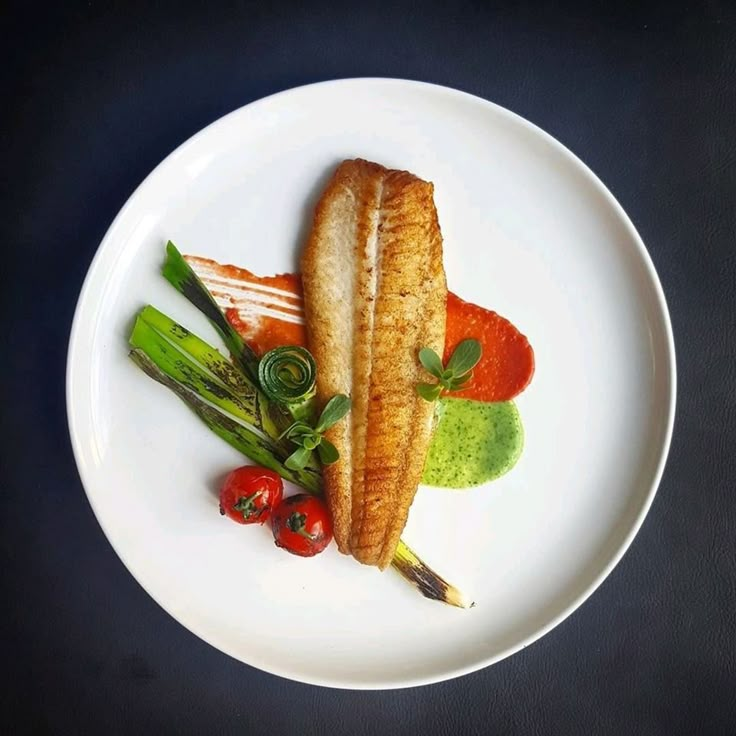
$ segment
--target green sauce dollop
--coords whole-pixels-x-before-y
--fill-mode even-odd
[[[439,423],[434,433],[423,472],[422,481],[425,485],[456,489],[472,487],[497,478],[509,471],[520,457],[523,446],[523,429],[519,412],[512,401],[489,403],[464,399],[442,398],[438,403]]]

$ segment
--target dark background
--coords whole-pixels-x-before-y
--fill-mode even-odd
[[[6,684],[0,691],[1,732],[11,734],[587,734],[736,734],[736,619],[735,406],[736,296],[736,15],[733,2],[677,2],[655,5],[519,3],[457,4],[445,9],[399,3],[380,9],[348,4],[145,3],[2,4],[2,70],[1,365],[2,656]],[[173,148],[222,114],[270,93],[317,80],[364,75],[408,77],[457,87],[506,106],[549,131],[595,170],[629,213],[649,248],[669,300],[678,351],[678,414],[668,468],[649,517],[625,558],[590,601],[548,636],[510,659],[473,675],[431,687],[384,693],[345,692],[305,686],[260,673],[213,650],[166,615],[129,576],[99,529],[80,486],[67,435],[63,388],[66,344],[75,301],[90,260],[108,225],[137,184]]]

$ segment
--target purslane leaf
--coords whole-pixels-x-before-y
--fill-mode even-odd
[[[286,467],[292,470],[299,470],[304,468],[310,459],[311,451],[303,447],[299,447],[286,459],[285,463]]]
[[[452,355],[447,365],[446,369],[453,372],[454,376],[461,376],[469,372],[480,360],[482,348],[478,340],[472,339],[465,339],[459,343]]]
[[[321,441],[321,437],[315,433],[309,435],[305,435],[302,439],[302,446],[306,449],[312,451],[318,447]]]
[[[288,427],[278,438],[279,440],[285,437],[290,439],[314,432],[312,428],[304,422],[296,421]]]
[[[325,407],[315,428],[316,433],[322,433],[333,426],[345,416],[351,410],[351,401],[349,397],[342,394],[337,394],[330,399]]]
[[[439,384],[418,383],[416,389],[418,394],[427,401],[432,402],[438,398],[443,387]]]
[[[450,390],[455,390],[463,386],[472,379],[473,375],[472,373],[467,373],[459,377],[452,379],[451,384]]]
[[[323,437],[317,449],[321,461],[323,465],[328,465],[336,462],[339,458],[339,453],[336,447],[330,442]]]
[[[351,410],[351,399],[344,395],[339,394],[332,397],[325,407],[315,428],[302,421],[295,421],[282,435],[298,446],[285,462],[286,466],[291,469],[305,468],[312,454],[316,450],[323,464],[330,464],[336,462],[339,458],[339,453],[336,447],[322,436],[324,432],[339,421]]]
[[[435,351],[426,347],[419,350],[418,357],[421,364],[430,374],[439,378],[441,376],[443,369],[441,359],[439,355]]]
[[[419,361],[427,371],[438,379],[438,384],[420,383],[416,386],[417,392],[421,397],[430,402],[435,401],[440,395],[443,389],[450,391],[458,390],[472,378],[472,369],[480,360],[482,348],[478,340],[472,339],[465,339],[459,343],[449,360],[447,366],[443,367],[440,358],[434,350],[424,347],[419,352]]]

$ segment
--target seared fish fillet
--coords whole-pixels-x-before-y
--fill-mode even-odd
[[[426,345],[441,354],[444,346],[447,290],[442,257],[442,240],[433,199],[433,185],[405,171],[390,170],[364,160],[350,160],[340,164],[317,205],[312,232],[304,250],[301,267],[309,344],[317,363],[317,395],[322,404],[338,392],[351,396],[353,404],[348,418],[329,431],[327,436],[341,452],[339,461],[324,468],[325,488],[333,519],[334,533],[338,548],[363,563],[385,567],[391,562],[420,480],[432,432],[434,405],[418,397],[415,385],[424,378],[417,354]]]

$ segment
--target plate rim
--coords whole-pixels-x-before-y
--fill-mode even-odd
[[[593,170],[556,138],[522,116],[498,104],[472,93],[443,85],[417,80],[392,77],[367,76],[338,78],[292,87],[249,102],[212,121],[182,142],[160,161],[133,190],[108,227],[90,262],[77,299],[69,334],[65,374],[65,397],[68,429],[75,462],[84,492],[106,540],[137,584],[177,623],[211,646],[238,661],[273,675],[308,684],[342,689],[373,690],[398,689],[438,683],[476,672],[509,657],[543,637],[581,607],[602,584],[627,552],[649,512],[661,481],[671,445],[677,399],[677,375],[675,346],[670,314],[660,279],[645,244],[625,210]],[[598,190],[627,232],[645,269],[663,331],[669,388],[663,439],[652,480],[636,516],[622,541],[586,588],[549,621],[518,642],[495,654],[463,666],[424,676],[397,677],[391,676],[379,681],[354,681],[343,678],[312,677],[261,661],[247,661],[205,633],[187,625],[138,579],[127,562],[125,553],[113,543],[90,490],[91,484],[81,451],[82,441],[75,412],[73,379],[84,308],[105,252],[111,248],[119,224],[149,181],[165,166],[204,136],[244,110],[271,103],[277,99],[315,88],[356,85],[410,86],[453,97],[469,99],[520,125],[543,139],[572,162],[588,183]]]

